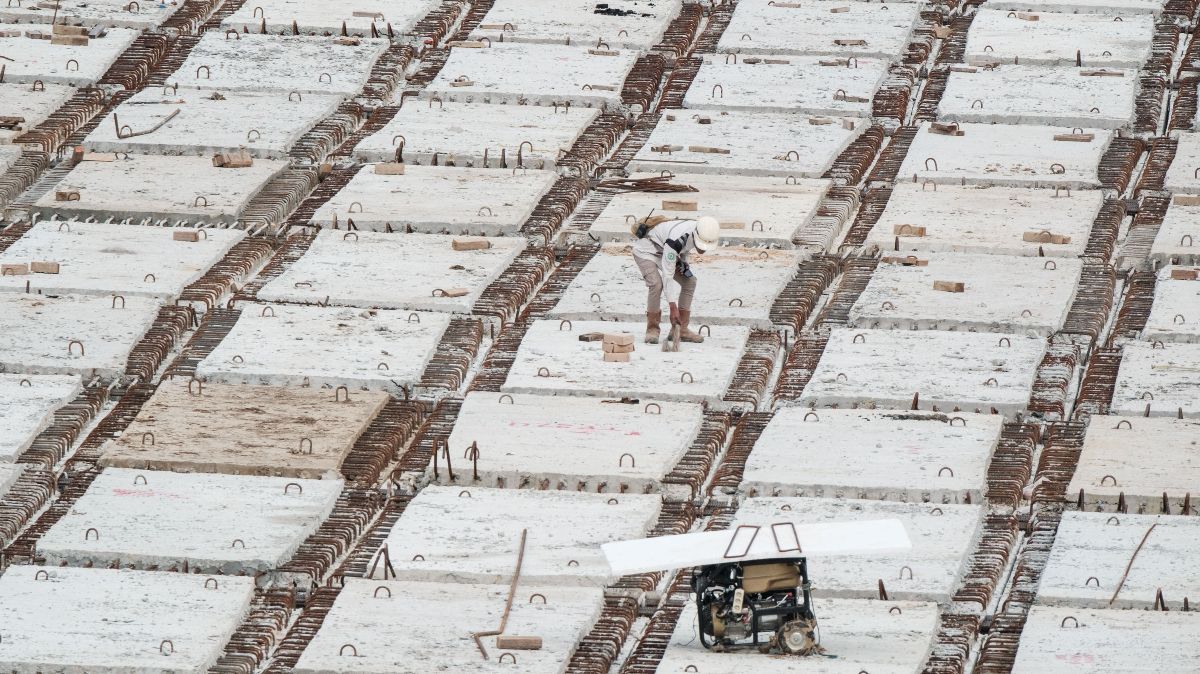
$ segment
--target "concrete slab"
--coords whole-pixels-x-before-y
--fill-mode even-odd
[[[1136,97],[1140,88],[1137,70],[1111,70],[1121,76],[1085,76],[1092,68],[1005,65],[991,70],[978,69],[974,72],[955,71],[950,73],[945,91],[938,107],[938,119],[943,121],[1121,129],[1130,127],[1134,118]],[[1071,133],[1066,128],[1060,133]]]
[[[25,470],[25,465],[21,464],[14,464],[0,463],[0,501],[2,501]]]
[[[834,161],[868,126],[861,120],[855,120],[853,129],[845,129],[841,123],[813,124],[808,116],[792,113],[765,113],[734,111],[708,116],[712,123],[700,124],[698,120],[680,115],[674,122],[663,116],[645,145],[635,156],[628,168],[632,171],[670,171],[678,173],[707,173],[804,178],[819,178],[828,170]],[[728,150],[728,154],[708,152],[708,149]]]
[[[754,0],[739,4],[717,47],[718,52],[739,52],[743,54],[792,54],[862,56],[894,58],[902,53],[919,18],[920,4],[908,2],[889,2],[887,9],[872,3],[840,3],[835,0],[816,0],[812,2],[771,4],[770,0]],[[837,45],[835,40],[864,40],[866,44]],[[832,13],[832,8],[849,7],[847,12]]]
[[[106,445],[99,465],[110,467],[242,475],[261,475],[313,479],[339,479],[342,460],[389,398],[383,392],[355,392],[334,403],[331,391],[315,389],[208,384],[189,395],[187,383],[174,380],[162,382],[123,434]]]
[[[332,38],[318,39],[302,36],[283,35],[241,34],[239,39],[229,39],[220,31],[208,31],[191,51],[187,59],[173,75],[166,77],[169,83],[206,90],[235,91],[329,94],[351,97],[359,94],[366,83],[373,65],[390,44],[386,38],[360,38],[356,44],[342,44]]]
[[[730,384],[749,335],[749,329],[736,326],[719,326],[706,335],[704,344],[684,344],[679,352],[663,352],[659,345],[643,344],[645,322],[578,321],[564,326],[558,321],[535,321],[528,331],[502,390],[509,393],[616,397],[620,396],[643,397],[673,401],[718,403]],[[633,334],[636,347],[628,363],[604,361],[600,342],[580,342],[578,336],[590,332],[614,333],[625,332]]]
[[[1074,191],[1068,199],[1063,191],[1055,198],[1053,190],[995,187],[940,185],[935,188],[909,182],[896,183],[884,212],[867,237],[866,244],[878,246],[881,250],[908,253],[920,253],[948,251],[1009,256],[1077,257],[1085,251],[1093,223],[1104,201],[1103,192],[1096,190]],[[1043,232],[1070,238],[1064,243],[1024,241],[1026,232],[1038,236]],[[898,237],[896,231],[904,225],[925,227],[925,235]]]
[[[254,6],[244,5],[221,22],[222,28],[246,29],[258,33],[264,22],[269,33],[291,32],[294,21],[302,33],[313,33],[341,35],[343,24],[351,35],[370,36],[373,23],[379,32],[385,33],[388,25],[398,34],[411,32],[416,23],[440,4],[438,0],[407,0],[398,3],[385,0],[370,0],[338,1],[314,3],[301,0],[257,0]]]
[[[900,179],[923,183],[1032,187],[1096,188],[1100,186],[1097,169],[1111,138],[1111,131],[1087,128],[1082,131],[1094,135],[1091,142],[1052,142],[1054,134],[1071,133],[1071,129],[1031,126],[976,124],[963,124],[964,137],[930,134],[928,122],[922,123],[899,171]]]
[[[1183,596],[1195,597],[1200,591],[1200,569],[1180,561],[1188,559],[1200,529],[1200,521],[1193,517],[1091,513],[1064,512],[1038,591],[1037,604],[1093,608],[1151,608],[1154,604],[1157,590],[1161,588],[1164,597],[1177,602]],[[1131,559],[1132,563],[1115,602],[1110,602]]]
[[[701,406],[688,403],[661,403],[644,401],[636,405],[612,404],[590,399],[483,393],[475,392],[467,395],[448,442],[453,456],[474,446],[480,450],[477,466],[481,485],[512,488],[576,490],[603,493],[645,493],[671,491],[661,483],[689,448],[704,421]],[[443,483],[450,478],[444,469],[438,474]],[[690,489],[682,488],[680,496],[690,499]],[[433,479],[432,468],[426,473]]]
[[[739,492],[753,496],[805,496],[936,502],[983,502],[987,468],[1000,436],[1003,419],[997,415],[955,414],[956,422],[945,415],[923,412],[877,412],[861,410],[823,410],[816,412],[794,407],[778,408],[748,458]]]
[[[852,674],[863,671],[918,674],[928,656],[937,626],[939,608],[933,602],[879,601],[856,599],[831,599],[819,596],[814,598],[814,608],[820,630],[820,642],[825,651],[825,656],[806,657],[762,656],[752,649],[723,654],[707,650],[700,645],[695,603],[690,601],[684,608],[657,671],[666,674],[699,671],[709,674],[741,674],[750,671],[766,674],[784,673],[807,674]]]
[[[587,634],[600,616],[603,605],[603,592],[592,588],[545,587],[521,583],[507,619],[506,635],[537,636],[542,639],[542,648],[514,653],[497,647],[495,636],[479,637],[490,658],[484,660],[470,635],[474,631],[493,630],[504,616],[509,590],[508,584],[486,585],[458,583],[436,583],[347,579],[333,606],[293,670],[298,674],[324,674],[348,671],[384,674],[423,674],[430,671],[477,672],[506,672],[515,669],[507,657],[503,663],[497,659],[507,652],[519,662],[519,671],[531,674],[557,674],[565,668],[579,641]],[[531,595],[543,595],[547,601],[525,601]],[[357,654],[351,664],[346,663],[352,649]],[[423,616],[422,620],[410,620],[413,615]]]
[[[1134,14],[1160,14],[1164,3],[1160,0],[998,0],[988,7],[999,10],[1033,12],[1053,12],[1128,16]]]
[[[5,61],[5,82],[20,84],[30,84],[38,80],[48,84],[63,84],[73,86],[83,86],[97,82],[123,52],[134,42],[140,31],[124,28],[110,28],[103,37],[93,38],[84,46],[54,44],[48,39],[36,39],[29,37],[28,33],[49,34],[51,29],[47,26],[16,23],[0,23],[0,35],[13,35],[9,37],[0,37],[0,53],[13,60]]]
[[[59,374],[112,379],[124,373],[129,354],[151,327],[160,310],[158,299],[143,297],[128,297],[123,305],[107,297],[80,295],[53,296],[19,293],[0,293],[0,366],[6,372],[30,374]]]
[[[1152,245],[1150,259],[1162,265],[1177,261],[1187,264],[1194,264],[1200,260],[1200,231],[1200,206],[1184,206],[1174,202],[1169,208]]]
[[[1173,512],[1180,512],[1186,494],[1200,494],[1200,461],[1197,457],[1197,440],[1200,436],[1200,421],[1165,418],[1094,416],[1088,426],[1080,459],[1067,491],[1068,498],[1075,498],[1082,489],[1085,496],[1085,509],[1111,512],[1115,510],[1119,499],[1123,495],[1129,511],[1160,513],[1165,493]]]
[[[1090,610],[1033,606],[1027,618],[1012,671],[1016,674],[1055,674],[1084,671],[1094,674],[1124,674],[1155,671],[1185,672],[1200,669],[1200,653],[1194,635],[1200,628],[1200,618],[1193,613],[1116,610]]]
[[[498,0],[484,17],[480,25],[470,35],[471,39],[488,38],[493,44],[499,42],[563,43],[589,47],[647,50],[659,42],[670,22],[679,14],[683,3],[679,0],[609,0],[604,8],[609,13],[599,13],[597,3],[592,0]]]
[[[619,496],[571,491],[540,491],[478,488],[444,487],[431,485],[418,492],[385,540],[397,578],[430,582],[505,583],[511,579],[523,529],[527,534],[521,581],[533,585],[601,587],[615,581],[600,547],[605,542],[645,537],[656,523],[661,506],[661,496],[625,494]],[[384,577],[382,564],[371,577]]]
[[[558,176],[552,171],[515,171],[437,166],[407,166],[402,175],[379,174],[369,165],[359,171],[337,194],[316,210],[310,222],[323,226],[352,219],[358,230],[384,232],[389,227],[402,232],[409,228],[417,232],[488,236],[516,235],[542,198],[554,186]]]
[[[469,313],[488,285],[503,273],[526,246],[523,238],[490,238],[491,248],[478,250],[454,251],[451,237],[423,234],[392,234],[372,232],[346,232],[323,229],[305,255],[259,292],[258,297],[265,301],[299,302],[459,313]],[[446,292],[465,288],[466,295],[450,298]]]
[[[848,327],[1014,333],[1048,336],[1062,328],[1074,298],[1083,264],[1079,259],[1044,260],[1039,258],[957,253],[933,253],[928,256],[926,266],[891,264],[880,264],[849,314]],[[963,292],[944,292],[934,288],[937,282],[964,283]]]
[[[780,63],[768,63],[745,57],[739,62],[726,63],[727,55],[718,54],[707,57],[684,98],[684,109],[741,110],[768,112],[796,112],[812,115],[867,117],[871,115],[875,92],[887,75],[889,64],[887,60],[863,58],[852,61],[856,67],[841,65],[822,66],[820,56],[792,56],[769,59]]]
[[[283,93],[227,92],[219,94],[224,98],[214,98],[214,92],[151,88],[138,93],[107,116],[85,139],[83,145],[90,150],[101,152],[127,151],[154,154],[177,154],[209,157],[216,152],[227,152],[243,149],[255,157],[266,159],[287,159],[287,153],[300,137],[319,121],[333,112],[341,101],[341,96],[307,94],[286,98]],[[162,127],[150,134],[123,139],[117,137],[115,119],[132,130],[147,130],[163,122]]]
[[[1168,267],[1158,272],[1158,280],[1155,287],[1153,305],[1141,338],[1151,341],[1200,343],[1200,282],[1193,280],[1177,280],[1171,278],[1172,267]]]
[[[607,241],[633,241],[630,231],[631,215],[635,219],[644,217],[652,209],[659,214],[692,217],[698,214],[662,209],[663,200],[694,200],[703,213],[727,224],[721,231],[722,241],[728,245],[768,245],[774,247],[791,248],[795,233],[811,221],[832,184],[829,179],[799,179],[745,177],[725,174],[712,175],[690,174],[671,181],[695,188],[696,192],[672,194],[641,192],[626,192],[615,195],[596,219],[589,230],[590,234]],[[630,178],[660,176],[659,172],[647,173],[631,173]]]
[[[38,434],[52,423],[55,412],[75,398],[83,390],[79,377],[63,376],[29,376],[0,373],[0,464],[15,461],[31,444]]]
[[[621,106],[621,91],[626,77],[636,61],[637,52],[617,50],[591,50],[559,44],[523,44],[495,42],[488,48],[453,48],[444,67],[425,90],[447,102],[511,103],[550,106],[566,102],[583,107],[612,108]]]
[[[0,175],[6,173],[11,166],[20,158],[22,152],[21,147],[9,145],[0,145]]]
[[[60,264],[60,274],[35,274],[23,276],[0,276],[0,291],[98,295],[120,294],[128,300],[133,297],[150,297],[171,301],[188,285],[199,278],[246,235],[240,230],[208,229],[207,237],[195,242],[173,240],[173,228],[135,226],[74,221],[42,222],[37,224],[0,255],[0,262],[7,264],[35,261],[54,261]]]
[[[1183,133],[1177,135],[1177,148],[1175,156],[1172,160],[1164,182],[1164,189],[1174,194],[1200,194],[1200,141],[1199,134]],[[1173,204],[1170,210],[1181,207]]]
[[[1119,414],[1144,415],[1148,406],[1150,416],[1176,416],[1181,409],[1185,417],[1200,416],[1200,380],[1196,375],[1200,370],[1200,344],[1168,342],[1127,342],[1124,347],[1112,402],[1112,411]]]
[[[1007,416],[1023,410],[1028,402],[1036,370],[1045,349],[1045,340],[1012,334],[917,331],[861,330],[834,327],[822,359],[798,402],[805,406],[858,405],[888,409],[910,409],[915,393],[923,410],[935,405],[942,411],[961,409],[986,413],[992,408]]]
[[[301,543],[315,531],[332,510],[343,485],[342,480],[294,480],[272,477],[187,474],[105,468],[71,510],[39,539],[36,551],[51,564],[106,566],[113,563],[140,568],[187,566],[195,573],[254,574],[270,570],[289,560]]]
[[[1105,15],[1041,13],[1036,21],[1023,20],[1015,15],[1009,17],[1007,10],[982,8],[976,15],[968,35],[965,58],[966,62],[976,64],[999,62],[1008,65],[1018,59],[1022,65],[1074,65],[1079,51],[1083,67],[1101,67],[1140,68],[1149,56],[1154,32],[1154,16],[1145,13],[1114,17]]]
[[[289,166],[285,161],[258,160],[250,167],[239,169],[215,168],[209,158],[188,156],[129,155],[127,160],[112,162],[80,162],[54,188],[35,203],[35,210],[45,217],[57,214],[64,218],[133,219],[165,219],[192,222],[233,224],[251,199],[275,176]],[[79,200],[56,201],[58,192],[78,192]]]
[[[197,368],[196,376],[208,382],[260,384],[282,386],[346,387],[372,389],[390,389],[417,384],[433,355],[449,323],[449,315],[427,313],[412,316],[406,312],[365,310],[345,308],[289,305],[242,305],[243,311],[235,327]]]
[[[204,671],[215,665],[226,644],[248,612],[254,595],[254,579],[241,577],[207,578],[199,575],[122,570],[71,568],[47,568],[13,565],[0,577],[0,622],[3,626],[5,648],[0,652],[0,664],[6,671],[43,672],[88,672],[96,674],[123,674],[134,672],[178,673]]]
[[[28,84],[0,83],[0,117],[21,117],[24,121],[11,130],[0,129],[0,145],[10,143],[17,137],[32,129],[45,120],[75,94],[75,88],[59,84],[48,84],[35,90]]]
[[[692,321],[698,325],[739,325],[762,329],[771,329],[770,311],[775,300],[795,275],[802,256],[794,250],[755,250],[743,248],[721,247],[693,258],[689,263],[697,280],[697,292],[692,308]],[[645,320],[646,284],[627,244],[605,244],[573,281],[547,318],[576,320],[613,320],[631,322]]]
[[[428,164],[436,152],[440,163],[453,163],[458,166],[501,167],[502,155],[505,169],[520,164],[529,168],[554,169],[560,154],[570,150],[580,135],[600,113],[596,110],[578,106],[556,110],[547,107],[455,103],[435,105],[411,101],[384,127],[355,146],[354,156],[363,162],[395,161],[399,149],[405,161]]]
[[[8,6],[0,9],[0,22],[48,24],[54,22],[65,22],[71,25],[117,27],[145,29],[159,26],[175,13],[183,3],[179,2],[148,2],[139,8],[137,2],[131,7],[126,0],[57,0],[54,6],[45,6],[40,2],[31,2],[23,6]]]
[[[947,602],[958,587],[967,556],[974,548],[984,512],[983,505],[939,505],[896,503],[870,500],[791,498],[750,498],[743,501],[737,511],[732,525],[789,522],[797,524],[845,522],[894,518],[902,522],[912,542],[912,548],[907,551],[869,556],[825,556],[809,560],[808,566],[813,582],[814,591],[823,597],[869,598],[878,596],[878,582],[882,579],[892,599]]]

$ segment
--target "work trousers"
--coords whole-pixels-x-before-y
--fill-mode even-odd
[[[648,291],[647,302],[647,313],[655,313],[661,311],[661,300],[663,292],[663,284],[659,266],[660,258],[646,259],[635,255],[634,259],[646,283]],[[681,287],[678,305],[682,311],[690,311],[691,306],[697,282],[695,276],[688,278],[683,276],[677,269],[673,278]]]

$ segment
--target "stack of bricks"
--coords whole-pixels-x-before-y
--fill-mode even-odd
[[[634,341],[634,336],[630,333],[605,333],[602,341],[603,349],[603,360],[607,362],[629,362],[631,353],[635,350]]]

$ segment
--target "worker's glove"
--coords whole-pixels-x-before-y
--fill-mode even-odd
[[[669,311],[670,321],[673,326],[681,324],[680,312],[677,303],[669,303]]]

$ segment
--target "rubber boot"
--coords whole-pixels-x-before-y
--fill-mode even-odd
[[[660,339],[660,323],[663,312],[659,311],[657,312],[647,312],[647,324],[644,341],[648,344],[658,344]]]
[[[688,343],[700,343],[704,342],[704,337],[697,333],[689,330],[690,310],[681,310],[679,311],[681,324],[680,341]]]

